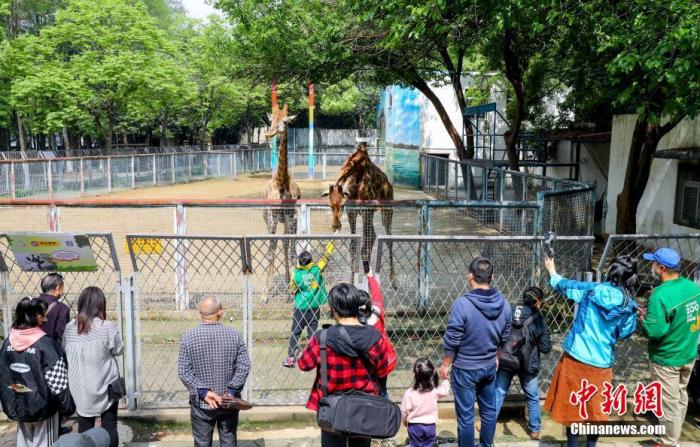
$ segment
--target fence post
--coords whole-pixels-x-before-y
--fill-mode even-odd
[[[459,173],[458,175],[459,169],[459,163],[454,163],[454,171],[455,191],[455,200],[458,201],[459,199],[459,189],[460,191],[459,184]]]
[[[11,162],[10,165],[9,185],[10,195],[12,199],[16,198],[15,174],[15,166],[14,162]]]
[[[155,187],[157,184],[157,170],[156,166],[157,162],[156,158],[156,154],[153,155],[152,166],[152,182]]]
[[[253,318],[251,317],[253,314],[253,301],[252,297],[253,293],[253,287],[251,281],[252,273],[245,267],[244,276],[243,318],[243,336],[249,352],[253,352]],[[255,380],[247,380],[241,395],[245,400],[250,401],[253,393]],[[251,354],[250,359],[250,369],[252,372],[255,359]],[[241,249],[243,251],[246,244],[242,244]]]
[[[111,165],[111,157],[107,157],[107,184],[108,192],[112,192],[112,184]]]
[[[191,179],[192,175],[192,161],[193,155],[190,151],[190,153],[188,153],[188,180]]]
[[[53,204],[49,207],[48,214],[48,219],[49,231],[56,232],[60,231],[60,209]]]
[[[444,168],[445,174],[444,172],[445,178],[445,200],[449,200],[449,161],[445,159],[444,164]]]
[[[125,336],[126,352],[127,401],[129,410],[135,410],[137,407],[137,358],[136,354],[137,348],[138,338],[135,331],[135,319],[138,315],[134,312],[133,277],[126,277],[123,282],[122,291],[124,302],[124,309],[126,320]]]
[[[233,153],[232,154],[232,168],[233,176],[234,180],[237,179],[237,159],[236,155],[239,153],[235,152]]]
[[[173,184],[176,183],[176,165],[175,156],[174,152],[171,156],[171,172],[172,170],[171,177],[171,181]]]
[[[2,295],[3,319],[3,334],[6,340],[9,335],[9,331],[12,324],[12,320],[13,310],[10,301],[11,286],[10,283],[9,272],[4,271],[0,271],[0,292]]]
[[[186,258],[187,248],[186,241],[181,239],[176,240],[175,259],[175,273],[177,310],[185,310],[189,308],[189,297],[187,283],[187,256]],[[174,234],[181,235],[186,234],[187,221],[186,212],[186,208],[179,203],[174,210]]]
[[[323,172],[322,170],[323,180],[326,180],[327,176],[327,155],[325,151],[322,156],[322,165]]]
[[[205,179],[208,175],[208,164],[209,156],[206,152],[203,156],[204,156],[204,177]]]
[[[421,296],[421,300],[418,311],[422,315],[426,313],[429,307],[430,299],[430,271],[429,267],[430,261],[430,257],[431,243],[425,243],[425,247],[421,247],[422,242],[418,242],[420,251],[419,262],[419,292]],[[430,207],[426,202],[421,209],[420,227],[421,234],[427,235],[431,235]]]
[[[487,201],[488,197],[488,169],[482,167],[482,201]]]
[[[53,196],[52,173],[52,162],[50,158],[47,163],[47,185],[49,199],[50,198],[54,197]]]
[[[80,195],[83,196],[85,195],[85,186],[84,165],[84,159],[80,157],[79,166],[79,171],[80,191]]]
[[[504,201],[504,187],[506,179],[505,170],[499,170],[499,175],[498,196],[498,200],[501,205],[499,208],[499,231],[503,234],[503,230],[505,218],[505,209],[502,205]]]
[[[135,162],[135,158],[133,154],[130,158],[131,170],[131,188],[135,190],[136,185],[136,181]]]
[[[233,177],[235,180],[234,167],[234,154],[233,152],[229,154],[229,176]]]

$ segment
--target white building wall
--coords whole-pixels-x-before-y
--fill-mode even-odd
[[[676,197],[677,168],[678,160],[655,159],[652,164],[649,180],[637,212],[637,233],[697,233],[697,229],[679,225],[673,223]],[[618,115],[613,118],[611,142],[607,202],[607,212],[605,220],[605,232],[615,234],[617,210],[617,196],[621,192],[626,171],[629,149],[636,120],[636,115]],[[660,141],[658,150],[700,146],[700,117],[693,120],[684,120]]]
[[[430,100],[424,95],[420,95],[420,121],[421,125],[420,142],[420,148],[423,152],[443,154],[449,154],[451,159],[457,159],[454,144],[447,131],[434,106]],[[431,88],[438,97],[449,115],[453,124],[461,136],[463,125],[463,117],[452,85],[445,85],[443,86],[431,86]]]

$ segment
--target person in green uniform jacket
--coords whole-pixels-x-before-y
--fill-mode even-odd
[[[323,273],[334,250],[334,243],[328,242],[325,253],[315,264],[309,251],[302,251],[298,256],[298,264],[291,276],[289,288],[290,293],[294,298],[294,308],[291,333],[288,348],[288,356],[283,363],[283,367],[294,368],[296,361],[296,353],[299,336],[306,327],[309,340],[316,331],[320,317],[320,307],[327,302],[327,293]]]
[[[661,281],[661,285],[655,288],[650,297],[642,325],[644,332],[649,339],[648,351],[651,362],[652,380],[660,382],[662,387],[662,405],[663,415],[658,422],[665,427],[665,434],[655,441],[666,446],[674,446],[678,444],[688,405],[687,388],[698,350],[700,327],[700,288],[689,279],[680,277],[681,256],[675,251],[668,248],[660,248],[653,253],[643,254],[644,259],[652,261],[651,271],[654,276]]]

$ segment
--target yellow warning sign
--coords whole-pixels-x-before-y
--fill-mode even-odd
[[[158,238],[137,238],[131,239],[131,243],[133,250],[134,254],[161,254],[163,251],[163,246],[161,240]],[[127,239],[127,252],[129,249],[128,245],[129,241]]]

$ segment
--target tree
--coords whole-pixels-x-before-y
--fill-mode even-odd
[[[467,106],[461,81],[464,57],[471,47],[471,35],[480,24],[473,22],[474,17],[463,13],[473,2],[464,0],[446,2],[439,0],[422,1],[394,0],[379,2],[367,0],[344,0],[329,2],[323,0],[263,2],[252,0],[217,0],[216,5],[227,12],[233,23],[233,30],[237,44],[235,56],[247,62],[244,73],[262,82],[275,78],[288,81],[311,82],[332,85],[358,73],[368,77],[373,84],[385,85],[395,83],[412,86],[423,93],[433,104],[455,147],[460,159],[473,158],[473,147],[468,151],[462,140],[461,132],[451,120],[444,105],[430,87],[431,83],[450,81],[461,109]]]
[[[357,128],[362,135],[366,134],[369,124],[374,122],[374,118],[379,96],[379,87],[366,82],[358,81],[351,78],[330,86],[325,87],[321,90],[321,94],[319,100],[321,112],[329,115],[352,114]]]
[[[576,37],[563,45],[563,51],[570,55],[567,72],[573,88],[572,94],[581,109],[595,110],[606,104],[615,113],[635,113],[637,117],[631,141],[623,187],[617,198],[617,233],[636,233],[636,216],[638,207],[647,185],[651,166],[659,141],[685,117],[695,117],[700,110],[700,26],[700,5],[696,2],[685,0],[658,2],[651,0],[626,0],[612,3],[600,1],[566,3],[559,13],[562,20],[568,23],[568,30],[578,29]],[[581,99],[589,92],[589,100]]]

